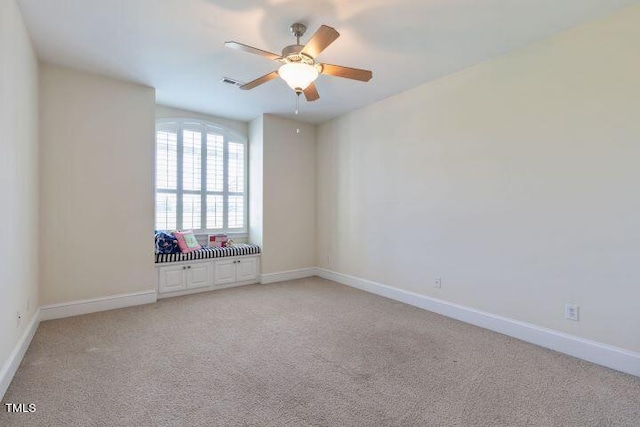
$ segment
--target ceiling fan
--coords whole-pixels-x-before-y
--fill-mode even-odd
[[[297,40],[296,44],[285,47],[280,55],[266,51],[234,41],[225,42],[225,46],[262,56],[275,61],[282,63],[279,69],[240,86],[240,89],[247,90],[252,89],[279,76],[299,95],[303,93],[308,101],[314,101],[320,98],[314,81],[322,74],[368,82],[372,77],[372,71],[316,62],[316,57],[341,35],[333,28],[323,24],[305,45],[300,45],[300,39],[306,31],[306,26],[301,23],[295,23],[289,28]]]

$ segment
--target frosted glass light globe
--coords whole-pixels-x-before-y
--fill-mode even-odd
[[[313,82],[318,78],[319,73],[315,66],[302,63],[286,63],[279,68],[278,73],[281,78],[294,90],[304,90]]]

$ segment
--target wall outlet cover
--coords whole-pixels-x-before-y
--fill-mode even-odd
[[[579,306],[575,304],[566,303],[565,306],[564,314],[564,318],[568,320],[577,321],[579,320]]]

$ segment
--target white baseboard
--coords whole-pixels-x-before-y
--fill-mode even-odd
[[[199,293],[210,292],[219,290],[232,288],[251,285],[254,285],[258,283],[256,280],[247,280],[249,281],[235,282],[230,284],[210,286],[179,291],[163,293],[158,293],[157,300],[180,296],[190,295]]]
[[[40,319],[44,321],[103,311],[121,308],[152,303],[157,302],[157,292],[153,290],[134,293],[123,294],[93,299],[83,300],[44,306],[40,308]]]
[[[318,268],[317,275],[323,278],[411,305],[506,335],[591,362],[636,376],[640,376],[640,353],[620,348],[531,324],[504,317],[464,306],[429,297],[360,278]]]
[[[27,326],[23,334],[17,343],[6,362],[0,371],[0,400],[2,400],[14,376],[18,369],[29,346],[38,328],[40,321],[40,312],[38,309]]]
[[[266,284],[284,281],[299,279],[303,278],[310,277],[317,275],[317,268],[304,268],[302,269],[292,270],[273,273],[269,273],[260,275],[260,284]]]

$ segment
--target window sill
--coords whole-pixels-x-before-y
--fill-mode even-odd
[[[250,233],[246,232],[217,232],[203,233],[201,232],[197,233],[193,232],[197,239],[198,238],[202,238],[206,240],[209,234],[226,234],[229,238],[234,239],[248,238]]]

